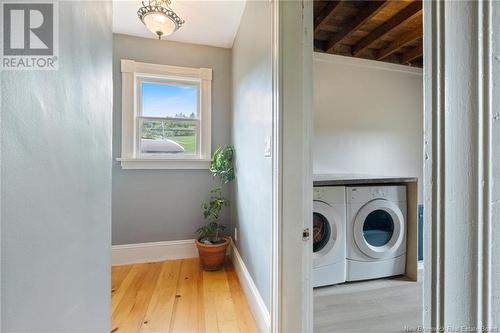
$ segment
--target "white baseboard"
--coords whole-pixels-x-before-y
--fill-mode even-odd
[[[112,246],[112,265],[121,265],[138,263],[153,262],[165,260],[182,259],[197,257],[199,255],[193,239],[187,239],[189,240],[166,241],[146,243],[142,243],[121,245],[116,245]]]
[[[236,247],[232,241],[231,244],[231,258],[237,275],[242,288],[246,296],[246,298],[258,327],[262,333],[270,332],[270,314],[255,284],[242,259]]]

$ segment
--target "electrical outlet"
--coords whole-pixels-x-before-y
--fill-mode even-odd
[[[237,242],[238,238],[238,230],[235,226],[234,233],[234,241]]]

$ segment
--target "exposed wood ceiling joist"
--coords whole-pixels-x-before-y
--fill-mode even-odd
[[[413,42],[418,39],[423,37],[423,30],[422,25],[420,25],[413,30],[402,35],[395,40],[386,47],[382,49],[378,50],[376,58],[378,60],[384,59],[397,51],[408,44]]]
[[[422,1],[415,1],[410,4],[391,18],[376,29],[367,36],[357,43],[353,48],[353,56],[357,56],[369,47],[378,40],[408,20],[412,18],[416,15],[421,12],[422,8]]]
[[[314,45],[315,51],[382,61],[421,67],[423,66],[422,51],[423,34],[422,27],[423,12],[422,7],[422,0],[375,1],[367,0],[314,0]]]
[[[361,10],[359,14],[348,23],[342,30],[338,32],[330,39],[328,43],[326,52],[332,53],[335,46],[345,38],[351,34],[364,24],[367,21],[379,12],[389,1],[367,1],[367,5]]]
[[[413,60],[417,58],[422,56],[423,52],[423,48],[421,44],[420,45],[402,54],[401,59],[401,64],[407,64]]]
[[[341,1],[339,0],[337,1],[329,1],[328,3],[314,19],[314,33],[318,33],[321,29],[324,23],[325,22],[329,21],[329,18],[335,15],[336,11],[336,9],[340,8],[340,5]]]

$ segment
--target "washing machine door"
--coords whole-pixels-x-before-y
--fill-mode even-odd
[[[344,229],[341,223],[342,220],[332,207],[326,203],[321,201],[314,201],[313,218],[313,230],[312,234],[313,242],[313,266],[317,267],[334,263],[335,262],[334,257],[338,251],[340,242],[336,241],[343,235]]]
[[[383,199],[375,199],[362,207],[358,212],[355,218],[354,225],[354,239],[357,246],[363,253],[372,258],[381,259],[392,257],[402,243],[405,233],[405,223],[403,214],[399,207],[393,202]]]

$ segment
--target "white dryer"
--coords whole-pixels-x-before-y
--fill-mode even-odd
[[[345,187],[341,186],[326,186],[324,187],[314,187],[313,196],[314,196],[313,227],[313,286],[316,287],[341,283],[346,281],[346,235],[345,231],[346,221],[346,210]]]
[[[353,281],[378,278],[399,275],[405,273],[406,253],[406,186],[361,186],[359,187],[346,187],[347,205],[347,272],[346,281]]]

